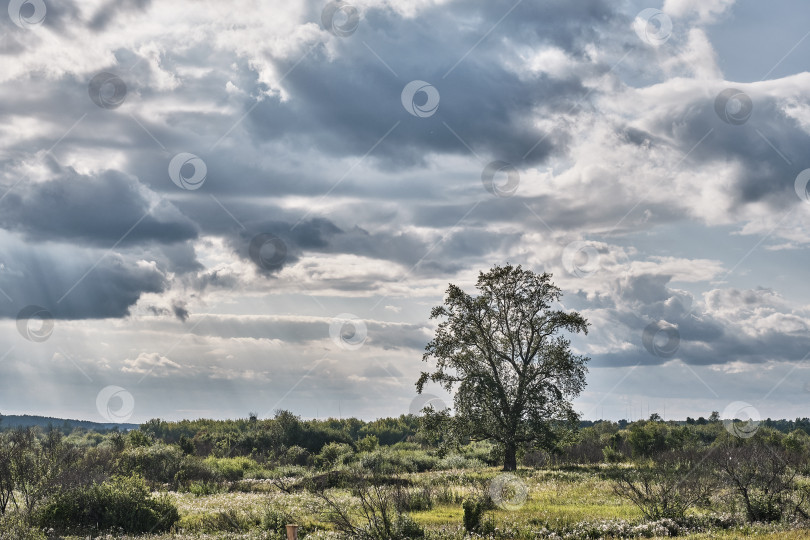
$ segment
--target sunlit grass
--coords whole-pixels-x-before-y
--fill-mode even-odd
[[[515,473],[527,487],[528,497],[524,503],[513,509],[498,508],[487,512],[487,517],[502,531],[519,531],[519,538],[536,538],[535,533],[545,528],[552,530],[570,530],[579,524],[615,520],[633,524],[646,523],[637,507],[613,493],[612,484],[604,475],[602,466],[541,469],[521,469]],[[268,509],[277,510],[308,526],[309,531],[319,530],[307,538],[334,538],[330,525],[324,520],[322,500],[305,490],[285,494],[265,482],[241,484],[239,489],[256,491],[233,491],[197,496],[191,493],[170,493],[182,515],[175,536],[164,535],[159,539],[178,538],[275,538],[260,530],[262,517]],[[411,482],[414,490],[429,487],[434,503],[429,510],[412,512],[411,517],[428,531],[429,539],[464,539],[462,501],[468,497],[484,495],[492,481],[502,473],[495,467],[487,468],[410,473],[399,475]],[[810,539],[810,530],[784,530],[784,525],[756,525],[724,531],[716,530],[706,533],[692,533],[689,539],[734,538]],[[327,492],[355,511],[359,509],[358,501],[348,489],[331,489]]]

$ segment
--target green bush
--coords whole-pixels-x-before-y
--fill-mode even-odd
[[[240,480],[246,477],[255,476],[263,472],[260,466],[252,459],[245,457],[221,458],[209,457],[204,462],[211,467],[221,475],[225,480],[232,481]]]
[[[188,459],[178,447],[158,443],[153,445],[127,449],[119,456],[118,465],[118,471],[124,475],[138,474],[148,481],[157,484],[170,484],[174,482],[177,475],[183,465],[188,465]]]
[[[108,481],[61,492],[54,496],[39,513],[37,520],[42,527],[50,527],[65,531],[95,529],[101,530],[120,529],[127,533],[166,532],[179,520],[179,513],[176,507],[167,496],[153,498],[143,479],[134,475],[129,477],[117,476]]]
[[[280,459],[281,463],[285,465],[304,466],[310,465],[312,460],[311,454],[305,449],[299,446],[290,446]]]
[[[602,449],[604,460],[607,463],[617,463],[625,461],[626,457],[619,451],[609,446],[607,446]]]
[[[191,483],[217,484],[223,479],[221,474],[207,462],[197,457],[187,455],[183,457],[178,470],[174,477],[173,484],[176,488],[188,487]]]
[[[481,530],[483,514],[486,509],[486,505],[484,501],[478,498],[466,498],[462,504],[463,512],[463,521],[465,529],[468,533],[475,533]]]
[[[407,539],[416,539],[425,537],[425,529],[405,513],[398,518],[396,528],[396,532],[400,538]]]
[[[379,441],[377,437],[373,435],[369,435],[357,441],[357,448],[358,452],[371,452],[377,449],[379,445]]]
[[[186,486],[186,491],[192,494],[196,497],[200,497],[220,493],[225,491],[224,487],[218,483],[193,481]]]
[[[23,516],[17,513],[8,513],[0,517],[0,540],[46,540],[45,534],[41,531],[28,525]]]
[[[288,514],[273,508],[268,508],[262,519],[261,528],[266,531],[283,535],[286,533],[286,525],[295,522]]]
[[[347,444],[332,442],[331,443],[324,445],[319,454],[315,457],[314,462],[317,467],[324,469],[329,469],[343,463],[346,456],[351,456],[353,453],[352,447]]]

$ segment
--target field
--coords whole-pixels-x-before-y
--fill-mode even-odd
[[[627,530],[644,521],[638,508],[614,494],[610,480],[604,479],[599,467],[580,466],[539,470],[521,469],[516,474],[528,487],[528,496],[524,504],[512,509],[493,509],[489,513],[500,537],[528,538],[551,537],[551,530],[592,531],[590,538],[606,523],[614,525],[604,530]],[[269,480],[239,481],[230,487],[237,490],[205,495],[170,492],[181,513],[177,533],[153,536],[160,539],[179,538],[283,538],[278,534],[261,530],[263,518],[269,509],[300,517],[299,522],[314,532],[306,538],[333,538],[329,523],[319,520],[320,500],[309,493],[286,494],[276,489]],[[498,468],[484,468],[473,470],[456,470],[402,475],[417,488],[433,487],[444,502],[435,504],[431,509],[410,513],[414,520],[425,527],[427,534],[436,538],[465,538],[461,500],[476,493],[480,486],[502,474]],[[788,530],[783,526],[756,525],[688,534],[690,538],[733,538],[754,537],[780,539],[810,538],[810,530]],[[651,539],[670,535],[655,535],[655,527],[639,527],[635,533]],[[347,489],[335,489],[331,493],[350,502],[353,498]]]
[[[528,487],[528,500],[512,509],[492,509],[490,513],[498,529],[540,530],[546,524],[573,526],[585,520],[623,520],[634,522],[642,518],[638,509],[614,495],[609,482],[592,469],[583,467],[566,470],[520,470],[517,475]],[[311,494],[285,494],[276,490],[266,481],[240,483],[240,487],[251,492],[234,492],[197,496],[187,493],[173,493],[174,497],[183,515],[178,526],[189,532],[208,532],[203,524],[215,521],[217,515],[225,509],[234,510],[242,523],[259,520],[268,507],[304,517],[302,522],[327,528],[329,524],[319,521],[316,516],[320,501]],[[426,488],[431,489],[437,502],[431,509],[414,511],[411,516],[430,531],[453,532],[463,527],[463,510],[460,502],[481,490],[481,486],[502,474],[496,467],[473,470],[457,470],[408,474],[400,476],[411,481],[416,491]],[[333,493],[350,499],[348,490],[335,489]]]
[[[153,421],[125,434],[116,431],[16,429],[0,432],[0,539],[41,540],[48,538],[284,538],[286,524],[298,524],[300,539],[404,540],[410,538],[453,540],[481,538],[519,539],[661,538],[675,536],[694,538],[810,538],[810,439],[807,420],[769,422],[749,438],[738,438],[716,419],[676,423],[653,419],[631,423],[601,422],[582,427],[568,444],[551,452],[537,449],[521,453],[518,470],[503,473],[501,448],[489,442],[451,442],[435,439],[419,428],[419,420],[408,416],[365,423],[355,420],[304,421],[284,412],[269,420],[171,422]]]

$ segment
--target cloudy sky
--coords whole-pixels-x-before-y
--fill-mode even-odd
[[[764,417],[807,416],[810,397],[810,289],[806,284],[810,222],[807,186],[810,166],[810,39],[806,24],[810,7],[800,0],[669,0],[649,3],[605,0],[374,0],[351,2],[91,1],[13,0],[0,13],[0,384],[0,412],[137,422],[152,418],[268,416],[283,407],[305,417],[398,415],[412,408],[422,352],[435,326],[427,317],[450,281],[471,290],[478,272],[506,261],[553,274],[566,308],[580,310],[592,323],[591,334],[572,343],[592,358],[587,389],[576,403],[585,418],[635,418],[655,411],[673,419],[747,407]]]

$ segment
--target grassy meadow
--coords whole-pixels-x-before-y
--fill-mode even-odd
[[[0,539],[19,540],[54,538],[286,538],[285,525],[299,524],[299,538],[432,539],[512,538],[521,539],[657,538],[679,536],[694,538],[808,538],[807,516],[810,487],[810,438],[802,421],[765,423],[748,439],[737,438],[717,419],[684,422],[644,421],[583,425],[575,438],[557,450],[526,449],[516,471],[502,472],[500,449],[489,442],[448,442],[423,432],[418,419],[410,416],[371,422],[353,420],[305,421],[285,413],[268,420],[170,422],[152,421],[131,432],[16,428],[0,432]],[[736,487],[741,482],[746,486],[745,497]]]

